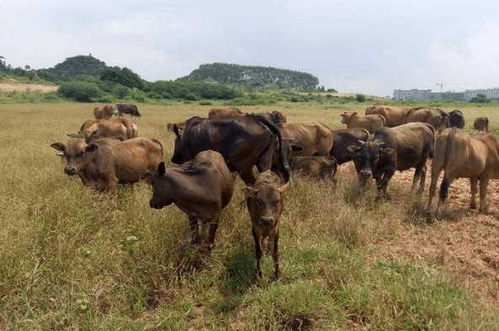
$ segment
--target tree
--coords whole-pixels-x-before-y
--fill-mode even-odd
[[[362,94],[356,94],[355,96],[355,100],[358,102],[362,103],[366,101],[366,96]]]
[[[482,94],[478,93],[480,94],[478,94],[470,100],[470,102],[479,103],[486,103],[490,101],[487,97],[486,95]]]
[[[81,76],[88,76],[97,77],[107,68],[106,64],[90,55],[88,56],[79,55],[74,57],[66,58],[63,62],[58,64],[52,68],[40,70],[39,72],[45,79],[55,81],[65,81],[79,78]]]
[[[82,81],[72,81],[61,84],[58,90],[58,94],[64,97],[77,101],[85,102],[89,102],[96,98],[100,97],[102,93],[101,92],[95,83],[88,82]]]
[[[129,88],[133,88],[144,89],[144,83],[140,76],[129,69],[125,67],[124,68],[114,67],[109,67],[103,71],[100,75],[100,79],[104,81],[109,81],[114,82],[120,84]]]

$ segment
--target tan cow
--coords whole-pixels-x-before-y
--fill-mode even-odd
[[[365,111],[365,115],[370,115],[377,114],[383,116],[385,119],[385,127],[393,127],[401,125],[407,123],[407,116],[409,109],[401,107],[396,107],[380,105],[374,105],[369,107]]]
[[[107,120],[89,120],[83,123],[78,133],[74,134],[71,133],[67,136],[74,138],[85,138],[89,142],[99,138],[112,137],[123,140],[134,138],[138,136],[138,128],[136,124],[125,118],[114,118]]]
[[[262,254],[268,239],[272,241],[272,255],[274,263],[274,278],[278,279],[280,274],[279,267],[279,253],[278,249],[279,233],[279,222],[283,207],[283,193],[290,183],[281,184],[280,178],[275,174],[269,170],[259,174],[254,185],[243,188],[246,198],[247,206],[250,216],[252,224],[252,233],[255,245],[256,265],[255,275],[260,278],[262,275],[260,264]]]
[[[209,111],[208,116],[209,119],[214,119],[231,118],[240,116],[244,116],[245,114],[244,112],[236,108],[214,108]]]
[[[152,178],[153,195],[150,201],[150,206],[155,209],[160,209],[173,203],[188,215],[193,244],[203,244],[203,248],[211,250],[216,234],[221,210],[227,206],[232,197],[235,177],[228,168],[221,153],[210,150],[198,153],[192,160],[177,167],[166,167],[164,162],[160,163],[156,172]],[[199,221],[203,227],[208,226],[207,237],[202,240],[199,231]]]
[[[336,173],[337,169],[337,162],[334,157],[328,156],[296,156],[291,158],[290,162],[290,166],[293,172],[309,177],[323,179],[333,179]]]
[[[63,158],[65,163],[64,172],[69,176],[78,175],[85,186],[89,186],[99,191],[106,191],[114,188],[119,184],[132,184],[142,179],[146,179],[152,175],[157,167],[164,157],[163,148],[160,142],[154,139],[144,138],[140,137],[113,144],[101,144],[93,142],[88,145],[83,138],[72,138],[65,144],[58,142],[51,145],[52,148],[56,149]]]
[[[489,128],[489,119],[486,117],[478,117],[474,120],[473,127],[474,129],[479,131],[488,132]]]
[[[341,123],[346,124],[348,128],[362,128],[367,130],[372,133],[377,129],[383,127],[385,123],[385,119],[382,115],[376,114],[362,116],[356,112],[345,112],[339,115],[343,118],[342,119]]]
[[[444,170],[444,177],[441,184],[440,191],[440,196],[436,212],[437,214],[448,195],[448,189],[455,178],[470,178],[471,194],[470,209],[476,209],[476,194],[478,191],[478,181],[480,185],[480,212],[488,213],[487,194],[487,187],[490,179],[499,178],[499,139],[493,135],[487,133],[476,135],[470,135],[463,130],[452,128],[443,131],[437,139],[436,144],[432,167],[432,176],[429,194],[429,198],[427,209],[431,211],[432,200],[435,193],[438,179],[442,170]]]
[[[331,150],[333,142],[331,130],[324,124],[319,122],[306,122],[302,123],[284,123],[279,126],[283,139],[285,139],[292,142],[291,146],[293,151],[293,155],[298,156],[328,156]]]
[[[116,109],[113,105],[106,105],[102,107],[98,107],[94,108],[94,113],[95,119],[108,119],[112,117],[114,115],[118,115],[118,113]]]
[[[439,132],[443,130],[448,127],[448,119],[449,115],[444,111],[438,108],[424,107],[419,107],[417,108],[413,108],[408,111],[407,118],[407,123],[414,122],[418,122],[429,123]]]

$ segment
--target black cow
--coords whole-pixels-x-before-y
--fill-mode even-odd
[[[369,137],[369,133],[366,129],[358,128],[347,129],[333,130],[333,146],[331,150],[330,155],[336,159],[338,166],[351,160],[353,153],[347,148],[352,145],[360,147]]]
[[[420,185],[418,193],[422,193],[426,175],[426,161],[433,153],[435,134],[436,130],[431,124],[415,122],[402,125],[392,128],[381,128],[375,131],[373,136],[360,146],[356,145],[349,146],[349,150],[353,153],[353,158],[360,183],[363,185],[372,177],[376,180],[378,191],[378,197],[388,197],[386,190],[389,181],[396,170],[403,171],[412,168],[416,168],[412,188],[413,190],[420,179]]]
[[[254,165],[261,172],[271,169],[280,174],[287,183],[289,179],[289,166],[285,148],[283,148],[282,137],[277,127],[262,116],[248,114],[237,118],[227,119],[206,119],[198,117],[192,117],[185,122],[185,128],[182,134],[177,125],[173,124],[173,131],[176,136],[174,151],[172,162],[179,164],[192,160],[197,153],[206,150],[212,150],[217,151],[223,155],[230,170],[238,172],[244,182],[249,185],[255,183]],[[274,164],[276,152],[280,162]]]
[[[141,115],[138,110],[137,106],[132,104],[116,104],[116,108],[118,112],[118,116],[123,116],[124,114],[128,114],[132,116],[135,116],[140,117]]]
[[[459,110],[454,110],[449,113],[449,119],[448,117],[449,123],[449,127],[463,128],[465,126],[465,122],[463,113]]]

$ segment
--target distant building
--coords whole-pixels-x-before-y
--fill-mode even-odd
[[[431,89],[423,90],[416,89],[406,90],[396,89],[398,90],[394,90],[394,99],[397,100],[423,100],[430,99],[432,93]]]
[[[462,92],[434,92],[430,89],[421,90],[419,89],[404,90],[398,89],[394,90],[393,95],[393,100],[447,100],[464,101],[468,101],[475,97],[479,94],[483,94],[489,99],[499,99],[499,88],[491,88],[489,89],[469,89]]]
[[[479,94],[483,94],[484,95],[489,99],[499,99],[499,88],[491,88],[489,89],[472,89],[465,90],[464,95],[464,99],[468,101],[475,97]]]

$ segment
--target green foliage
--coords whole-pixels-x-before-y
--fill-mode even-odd
[[[111,67],[102,71],[100,75],[100,79],[104,81],[108,81],[113,82],[120,84],[129,88],[134,88],[143,89],[144,83],[140,76],[129,69],[125,67],[123,68],[115,67]]]
[[[194,101],[200,99],[232,99],[241,94],[235,89],[222,84],[203,82],[175,81],[158,81],[148,84],[148,89],[157,93],[164,98],[171,99],[169,98],[184,99]]]
[[[61,85],[58,91],[59,95],[72,100],[84,102],[90,102],[102,95],[101,91],[95,83],[82,81],[72,81],[61,84]]]
[[[64,81],[76,79],[83,75],[98,77],[107,68],[106,64],[90,55],[86,56],[80,55],[78,56],[70,57],[61,63],[52,68],[39,70],[38,72],[41,77],[50,81]]]
[[[246,66],[234,64],[217,63],[207,64],[202,65],[197,69],[193,71],[187,76],[179,79],[189,81],[214,81],[220,83],[232,85],[250,86],[256,88],[289,88],[303,90],[315,90],[319,82],[318,78],[308,73],[276,68],[259,66]]]
[[[117,85],[113,87],[112,92],[115,96],[121,99],[125,98],[128,96],[130,89],[124,86],[120,85]]]
[[[356,94],[355,96],[355,100],[358,102],[362,103],[366,101],[367,99],[365,95],[363,94]]]
[[[475,103],[487,103],[491,101],[485,96],[487,95],[482,94],[478,94],[470,100],[470,102]]]

